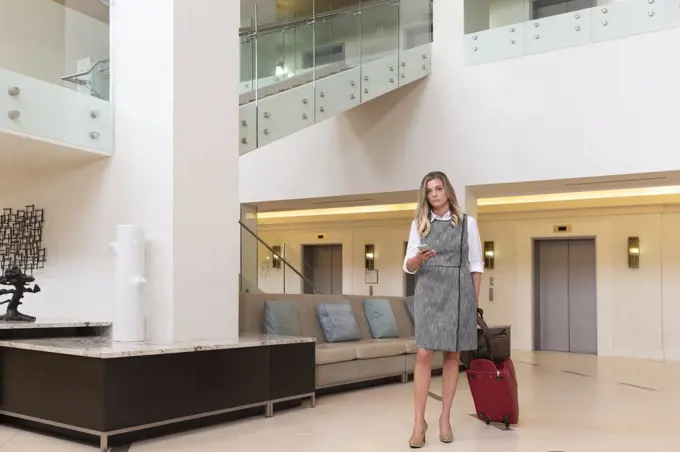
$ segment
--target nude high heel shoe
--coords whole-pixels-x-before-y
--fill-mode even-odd
[[[447,429],[444,431],[442,430],[441,421],[440,423],[440,430],[439,437],[441,442],[444,443],[452,443],[454,439],[452,430],[449,424]]]
[[[409,445],[411,449],[421,448],[425,445],[426,439],[426,433],[428,428],[428,424],[426,422],[423,430],[422,435],[418,437],[414,427],[414,431],[409,441]]]

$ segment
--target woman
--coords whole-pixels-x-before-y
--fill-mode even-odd
[[[431,361],[434,351],[444,351],[442,395],[442,411],[439,421],[439,437],[442,442],[449,443],[454,440],[450,421],[450,414],[458,380],[460,351],[477,349],[477,307],[482,274],[484,266],[477,223],[475,219],[462,213],[454,191],[446,175],[441,172],[431,172],[424,177],[421,184],[415,218],[412,225],[403,269],[410,274],[418,273],[414,299],[414,319],[417,351],[414,375],[415,423],[409,444],[412,449],[424,446],[428,425],[424,418],[431,377]]]

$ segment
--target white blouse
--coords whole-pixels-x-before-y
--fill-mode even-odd
[[[469,250],[469,265],[471,273],[484,273],[484,263],[480,236],[476,219],[467,214],[467,230]],[[406,273],[415,274],[407,269],[406,261],[419,253],[418,246],[421,242],[421,238],[416,225],[415,221],[412,221],[406,255],[404,260],[403,269]],[[444,216],[440,217],[431,212],[431,221],[438,220],[451,221],[451,215],[448,211]]]

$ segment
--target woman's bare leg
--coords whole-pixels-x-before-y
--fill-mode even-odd
[[[442,412],[439,425],[440,429],[440,439],[444,442],[449,442],[453,441],[453,436],[450,423],[450,415],[459,377],[459,370],[460,352],[444,352],[443,372],[442,393]]]
[[[414,391],[415,413],[415,422],[413,434],[410,441],[410,446],[421,447],[424,443],[424,436],[427,426],[425,419],[425,413],[427,401],[431,380],[431,363],[433,352],[419,348],[417,351],[414,373]]]

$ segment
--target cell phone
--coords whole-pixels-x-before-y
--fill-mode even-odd
[[[428,251],[433,249],[428,245],[426,244],[419,244],[417,247],[419,251],[423,252],[424,251]]]

